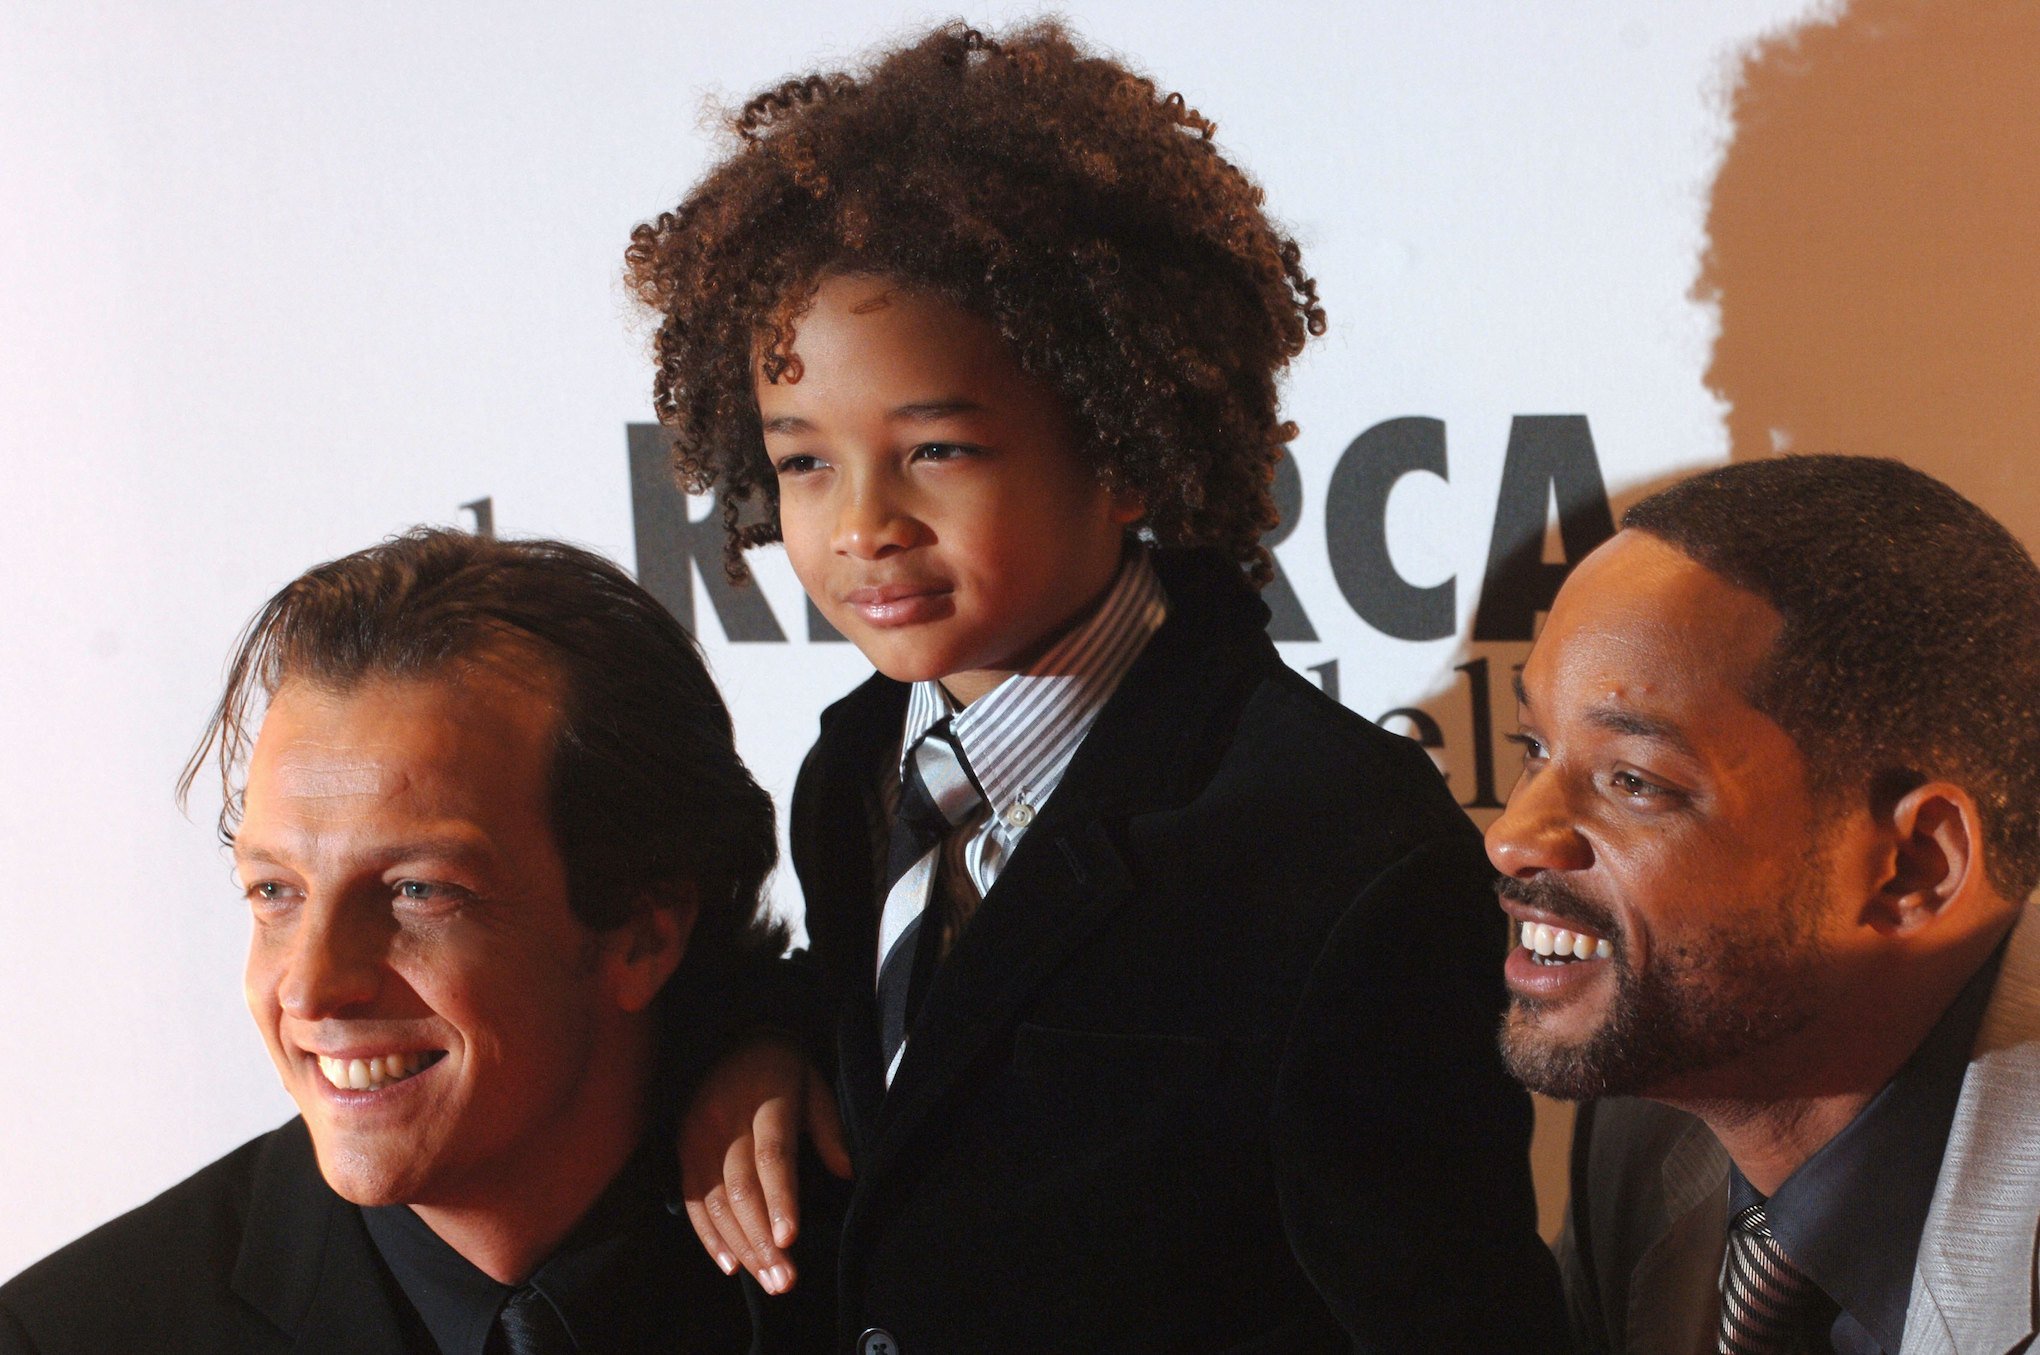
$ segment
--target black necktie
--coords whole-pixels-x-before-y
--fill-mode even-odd
[[[1816,1343],[1808,1340],[1809,1320],[1826,1308],[1825,1297],[1811,1278],[1794,1266],[1772,1234],[1764,1204],[1756,1204],[1739,1212],[1731,1223],[1720,1283],[1722,1300],[1717,1342],[1717,1355],[1789,1355],[1793,1352],[1830,1349],[1824,1339]]]
[[[513,1291],[498,1314],[487,1344],[488,1355],[576,1355],[578,1348],[551,1302],[536,1288],[528,1284],[520,1286]]]
[[[940,930],[927,924],[944,837],[968,820],[983,801],[945,719],[932,726],[904,757],[899,799],[889,839],[887,869],[888,888],[881,914],[881,937],[887,939],[877,978],[881,1047],[887,1084],[892,1080],[920,994],[935,957],[924,954],[923,933],[932,939]]]

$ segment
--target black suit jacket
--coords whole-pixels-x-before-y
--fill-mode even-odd
[[[282,1353],[304,1355],[364,1355],[411,1350],[406,1334],[415,1319],[384,1269],[356,1209],[324,1184],[303,1121],[296,1120],[242,1146],[151,1201],[65,1247],[0,1287],[0,1352],[10,1355],[109,1355],[113,1352]]]
[[[358,1210],[325,1185],[303,1120],[294,1120],[226,1155],[158,1197],[45,1258],[0,1288],[0,1355],[173,1355],[395,1355],[436,1349],[377,1253]],[[768,1343],[767,1350],[813,1348],[807,1345]],[[746,1300],[757,1317],[755,1290],[746,1285]]]
[[[1563,1322],[1553,1259],[1537,1238],[1527,1152],[1531,1108],[1496,1054],[1504,931],[1479,838],[1420,748],[1353,715],[1281,663],[1264,631],[1266,612],[1230,563],[1210,553],[1158,557],[1171,609],[931,984],[891,1091],[883,1089],[873,994],[882,818],[877,791],[899,742],[907,687],[876,677],[829,710],[796,789],[791,836],[816,963],[836,1013],[838,1082],[857,1171],[841,1239],[839,1348],[855,1351],[864,1328],[883,1328],[902,1355],[1046,1351],[1529,1352],[1561,1349]]]

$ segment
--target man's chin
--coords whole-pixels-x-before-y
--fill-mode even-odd
[[[1533,1092],[1558,1100],[1585,1101],[1610,1093],[1607,1043],[1597,1031],[1571,1040],[1546,1029],[1547,1020],[1521,1002],[1511,1004],[1499,1036],[1501,1054],[1511,1075]]]
[[[314,1127],[313,1142],[319,1169],[328,1186],[340,1197],[359,1207],[376,1207],[408,1203],[417,1198],[421,1184],[415,1156],[347,1141],[343,1135],[322,1134]]]

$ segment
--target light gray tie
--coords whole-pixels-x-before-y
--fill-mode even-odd
[[[968,820],[984,801],[944,718],[925,733],[903,761],[900,793],[889,843],[887,874],[889,882],[880,920],[881,960],[876,980],[880,1022],[880,1041],[887,1086],[896,1072],[920,994],[930,976],[925,972],[938,958],[929,947],[940,928],[928,926],[928,913],[945,837]]]

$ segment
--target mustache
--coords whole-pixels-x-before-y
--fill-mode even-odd
[[[1528,879],[1498,878],[1493,887],[1500,898],[1542,911],[1562,921],[1579,924],[1579,928],[1614,942],[1620,940],[1620,926],[1612,911],[1585,897],[1565,883],[1546,874],[1538,874]]]

